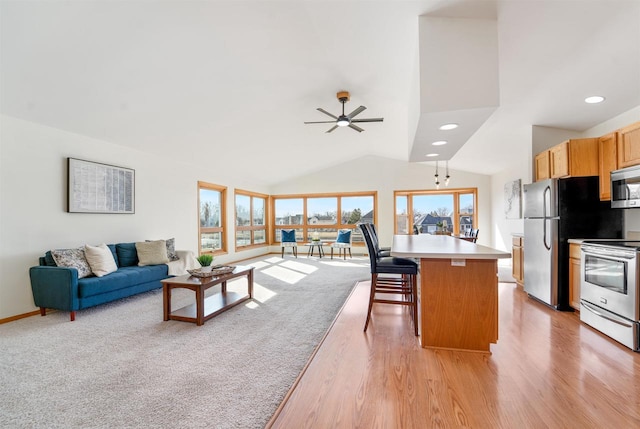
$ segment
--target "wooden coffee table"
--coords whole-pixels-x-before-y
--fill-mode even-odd
[[[199,326],[204,324],[204,322],[229,309],[253,297],[253,273],[254,267],[244,266],[236,266],[233,272],[224,275],[200,278],[189,275],[185,275],[162,280],[163,287],[164,321],[177,320],[195,323]],[[195,293],[195,304],[188,305],[172,312],[171,307],[171,291],[178,288],[192,289]],[[231,291],[227,291],[227,281],[235,278],[247,276],[248,294],[244,295]],[[205,299],[205,291],[221,283],[221,291],[210,296]]]

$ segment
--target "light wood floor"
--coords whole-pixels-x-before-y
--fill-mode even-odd
[[[295,388],[267,426],[275,428],[432,428],[444,427],[499,428],[640,428],[640,356],[581,323],[577,314],[553,311],[530,299],[512,283],[499,284],[499,342],[493,345],[491,354],[422,349],[413,333],[409,313],[398,306],[375,304],[372,322],[366,334],[362,332],[366,314],[369,283],[364,281],[357,286],[330,332]]]

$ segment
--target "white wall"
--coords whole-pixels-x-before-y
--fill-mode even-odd
[[[411,163],[373,156],[366,156],[361,158],[343,163],[272,187],[271,194],[295,194],[336,192],[377,191],[378,198],[377,217],[381,246],[390,246],[394,230],[394,209],[393,192],[397,190],[424,190],[435,189],[434,180],[435,166],[419,163]],[[449,188],[459,188],[474,187],[478,188],[478,224],[480,231],[478,243],[487,245],[491,244],[491,189],[489,176],[450,170],[451,179]]]
[[[220,177],[216,175],[216,159],[199,165],[177,165],[168,153],[166,157],[159,157],[102,141],[91,139],[2,115],[0,119],[0,262],[0,319],[34,311],[28,268],[38,264],[38,257],[53,248],[75,247],[90,244],[126,242],[175,237],[177,249],[197,251],[198,241],[197,180],[206,181],[228,187],[227,219],[234,220],[233,191],[240,181],[232,177]],[[136,187],[135,214],[82,214],[66,212],[66,157],[84,159],[135,169]],[[236,253],[231,244],[228,255],[217,258],[220,263],[252,257],[266,252],[265,248]],[[256,192],[269,193],[265,187],[241,183],[242,187]],[[233,244],[233,227],[227,233],[227,241]]]
[[[503,251],[511,251],[512,239],[512,234],[524,234],[524,222],[522,218],[516,219],[506,219],[505,212],[504,190],[506,184],[518,179],[524,185],[532,182],[532,149],[533,130],[529,128],[524,128],[510,135],[509,144],[517,148],[518,156],[513,159],[509,168],[491,176],[491,202],[492,236],[490,246]],[[510,259],[499,259],[499,265],[510,265]]]

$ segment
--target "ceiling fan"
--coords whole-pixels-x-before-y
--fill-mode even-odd
[[[321,108],[317,108],[317,110],[335,119],[332,121],[324,121],[304,122],[304,124],[334,123],[335,125],[325,133],[329,133],[333,131],[338,127],[343,127],[347,126],[359,132],[365,131],[363,129],[353,123],[376,122],[382,122],[383,118],[354,119],[354,117],[366,109],[365,105],[357,108],[349,114],[345,115],[344,110],[345,104],[350,98],[349,92],[345,91],[337,92],[337,97],[342,105],[342,113],[339,117],[334,115]]]

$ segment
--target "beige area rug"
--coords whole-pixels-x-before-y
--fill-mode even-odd
[[[314,258],[267,255],[241,264],[255,266],[255,298],[213,318],[202,326],[178,321],[163,322],[161,289],[79,312],[75,322],[69,322],[68,313],[60,312],[26,318],[0,326],[0,428],[261,428],[267,423],[334,319],[356,282],[369,278],[369,259],[355,257],[346,261]],[[192,302],[194,293],[184,290],[174,291],[173,309]],[[229,287],[246,291],[246,279],[237,279]]]

